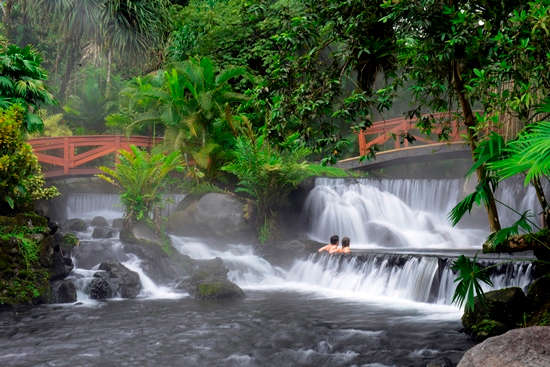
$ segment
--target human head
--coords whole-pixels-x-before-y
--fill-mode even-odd
[[[330,244],[335,245],[337,245],[339,240],[339,237],[336,235],[334,235],[330,237]]]
[[[349,247],[350,245],[350,238],[348,237],[344,237],[341,242],[343,248],[344,247]]]

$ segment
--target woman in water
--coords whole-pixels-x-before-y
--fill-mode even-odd
[[[344,237],[341,242],[342,247],[338,251],[338,253],[346,254],[351,253],[350,245],[350,241],[349,237]]]

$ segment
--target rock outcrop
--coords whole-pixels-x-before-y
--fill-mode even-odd
[[[71,303],[76,302],[77,299],[76,288],[74,284],[71,280],[62,280],[56,281],[51,283],[51,288],[50,303]]]
[[[199,198],[195,197],[184,199],[186,205],[180,205],[177,210],[169,216],[167,224],[167,230],[172,233],[179,235],[221,238],[231,241],[252,237],[255,232],[251,218],[253,215],[252,205],[231,194],[219,193],[208,193]]]
[[[244,297],[244,293],[240,287],[234,283],[228,280],[227,276],[228,270],[225,266],[220,258],[216,258],[209,260],[194,260],[195,263],[192,275],[184,279],[178,284],[177,288],[186,290],[195,298],[203,300],[214,300],[238,298]]]
[[[93,231],[92,236],[94,238],[110,238],[114,237],[115,233],[115,232],[112,228],[108,227],[95,227]]]
[[[470,335],[477,341],[481,341],[492,336],[498,335],[517,326],[521,322],[523,315],[527,309],[527,298],[521,289],[517,287],[513,287],[489,292],[485,293],[485,303],[482,303],[477,296],[475,302],[474,311],[466,311],[461,319],[466,332]]]
[[[87,231],[88,227],[87,223],[83,220],[78,218],[75,218],[67,220],[63,226],[65,230],[70,231],[82,232]]]
[[[136,272],[130,270],[120,263],[102,263],[98,268],[99,271],[94,274],[94,278],[90,283],[87,289],[92,299],[105,299],[114,297],[118,295],[122,298],[134,298],[138,295],[142,288],[139,276]]]
[[[95,216],[92,220],[90,224],[92,225],[90,226],[103,227],[107,227],[109,226],[108,222],[105,217],[99,216]]]
[[[511,330],[504,334],[499,336],[492,337],[468,350],[460,361],[457,367],[535,367],[550,366],[550,327],[535,326],[531,327]]]

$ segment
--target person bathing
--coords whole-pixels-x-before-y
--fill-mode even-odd
[[[321,252],[326,251],[330,253],[334,253],[338,251],[338,247],[339,237],[336,235],[334,235],[330,237],[330,243],[327,245],[319,249],[318,252]]]
[[[338,250],[338,253],[341,253],[346,254],[351,253],[350,244],[350,238],[348,237],[344,237],[341,242],[342,247]]]

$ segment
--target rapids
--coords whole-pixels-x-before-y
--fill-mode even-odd
[[[310,227],[303,231],[323,243],[333,233],[351,236],[353,253],[349,256],[317,254],[295,259],[292,266],[283,269],[258,255],[253,244],[230,243],[213,245],[199,238],[171,236],[173,245],[177,251],[198,259],[222,258],[229,270],[229,278],[245,290],[246,299],[215,303],[195,300],[185,293],[174,289],[172,284],[156,284],[143,269],[139,257],[132,253],[120,253],[122,264],[139,274],[142,290],[135,300],[114,299],[103,303],[89,299],[85,292],[95,270],[77,266],[70,277],[78,288],[78,302],[73,305],[47,305],[16,313],[0,312],[0,366],[384,366],[424,366],[433,359],[445,357],[456,363],[472,343],[467,336],[459,332],[461,311],[450,302],[455,287],[450,264],[455,255],[478,247],[486,232],[479,226],[451,228],[446,221],[446,213],[462,195],[464,182],[460,180],[363,180],[348,181],[319,179],[303,207]],[[88,219],[101,214],[110,221],[123,215],[116,195],[74,194],[67,198],[67,216]],[[531,279],[531,265],[526,262],[513,262],[496,267],[490,275],[496,287],[519,286],[525,288]],[[78,235],[91,246],[96,243],[121,252],[123,247],[118,238],[98,240],[91,238],[91,229]],[[503,189],[500,197],[512,199],[518,194],[515,187]],[[528,192],[522,197],[522,207],[534,207],[532,193]],[[168,212],[175,208],[180,196],[164,210]],[[483,259],[488,265],[495,260]]]

